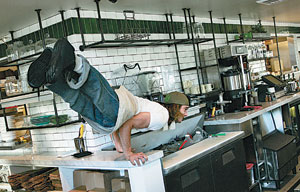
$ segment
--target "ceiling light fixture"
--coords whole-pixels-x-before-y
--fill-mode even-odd
[[[256,0],[256,3],[261,4],[267,5],[271,5],[282,2],[283,1],[285,0]]]

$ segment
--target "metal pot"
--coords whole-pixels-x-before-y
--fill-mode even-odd
[[[221,74],[223,82],[224,90],[226,91],[230,91],[237,90],[242,88],[240,76],[240,72],[236,70],[229,70]]]

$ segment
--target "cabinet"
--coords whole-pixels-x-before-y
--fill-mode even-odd
[[[208,192],[244,192],[248,191],[245,157],[244,148],[242,140],[240,140],[233,143],[227,145],[183,167],[179,168],[175,171],[165,176],[166,191],[172,192],[174,191],[183,192],[191,192],[195,191]]]
[[[285,128],[284,130],[285,134],[287,134],[295,136],[296,143],[298,155],[300,151],[300,101],[299,99],[295,101],[288,104],[283,107],[283,115],[285,124]]]
[[[246,171],[246,167],[244,150],[242,140],[237,142],[226,146],[222,148],[211,154],[212,167],[214,178],[214,184],[216,192],[226,192],[230,191],[243,192],[248,191]]]
[[[165,180],[166,182],[166,191],[171,192],[177,191],[178,192],[190,192],[199,191],[200,188],[202,192],[210,192],[214,191],[213,178],[213,174],[211,164],[210,157],[208,154],[207,156],[195,161],[166,176]]]

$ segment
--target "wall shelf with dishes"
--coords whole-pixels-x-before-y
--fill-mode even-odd
[[[57,96],[50,91],[46,90],[47,91],[41,92],[39,96],[37,92],[29,94],[16,96],[9,98],[1,100],[1,112],[3,115],[5,121],[6,131],[13,131],[33,129],[49,128],[58,127],[78,122],[82,122],[81,116],[77,113],[70,109],[69,105],[65,103]],[[47,108],[46,112],[41,113],[38,108]],[[15,113],[8,113],[6,112],[15,107]]]

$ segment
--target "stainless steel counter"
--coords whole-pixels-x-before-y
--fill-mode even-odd
[[[167,174],[185,165],[210,153],[224,146],[237,140],[242,138],[244,136],[244,132],[242,131],[238,131],[234,132],[226,132],[224,136],[212,137],[204,140],[191,146],[167,156],[162,158],[163,164],[163,170],[164,174]]]
[[[219,125],[236,124],[240,124],[245,122],[251,119],[261,115],[266,112],[270,111],[286,104],[298,99],[300,99],[300,93],[296,93],[296,94],[285,96],[280,98],[275,101],[269,102],[263,102],[259,103],[262,104],[262,108],[260,109],[249,111],[238,112],[232,113],[227,113],[223,115],[217,116],[213,118],[205,119],[204,126]]]

